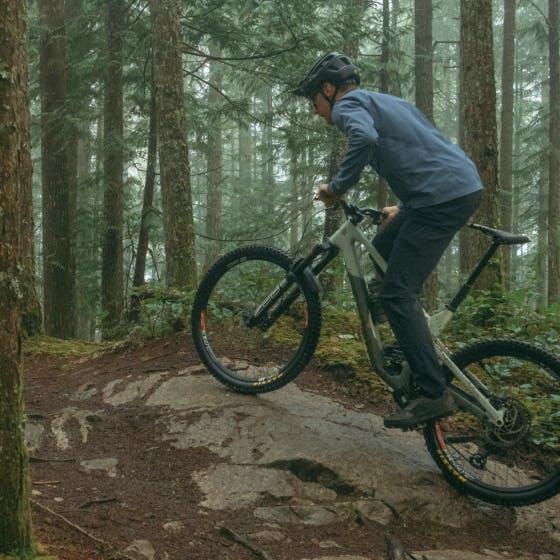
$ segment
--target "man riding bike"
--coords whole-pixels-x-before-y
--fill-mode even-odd
[[[381,284],[380,299],[396,338],[411,368],[420,392],[419,397],[409,402],[404,409],[385,418],[384,425],[389,428],[410,428],[433,419],[450,415],[455,411],[454,401],[447,388],[446,377],[437,359],[432,337],[420,301],[422,286],[437,264],[456,232],[463,227],[479,205],[482,192],[481,180],[474,164],[459,147],[441,135],[424,114],[409,102],[393,96],[360,89],[360,78],[356,68],[349,58],[343,54],[332,52],[318,59],[293,93],[312,101],[315,113],[341,130],[348,139],[347,151],[337,172],[329,183],[318,186],[317,199],[330,206],[357,183],[364,168],[369,164],[383,177],[400,201],[398,205],[384,208],[387,219],[372,243],[389,264]]]

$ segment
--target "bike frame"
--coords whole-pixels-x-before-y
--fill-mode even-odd
[[[359,224],[371,225],[373,216],[378,217],[382,214],[372,210],[360,210],[340,202],[348,219],[342,225],[327,241],[314,247],[308,255],[295,261],[291,272],[259,306],[248,321],[248,326],[267,328],[298,298],[300,291],[295,284],[306,282],[316,291],[321,290],[317,277],[338,254],[342,253],[361,323],[367,352],[373,369],[399,396],[402,404],[409,400],[412,383],[412,373],[407,363],[398,374],[389,373],[384,366],[384,347],[381,335],[371,318],[365,277],[360,261],[360,256],[364,248],[380,271],[384,273],[388,267],[386,262],[360,228]],[[448,368],[465,388],[449,385],[458,406],[498,426],[503,425],[504,411],[495,409],[490,399],[492,393],[469,369],[462,370],[452,361],[450,352],[438,337],[452,318],[457,308],[469,292],[474,282],[500,245],[496,239],[446,308],[430,316],[424,311],[432,334],[437,355],[442,365]]]
[[[385,272],[387,267],[386,262],[360,228],[349,218],[327,241],[342,253],[363,330],[366,347],[371,364],[377,374],[395,391],[408,391],[411,380],[411,371],[407,364],[398,375],[388,373],[384,367],[383,342],[379,331],[373,322],[369,311],[367,286],[360,260],[360,246],[364,248],[381,271]],[[503,411],[496,409],[485,395],[492,394],[481,381],[468,372],[464,372],[452,361],[449,351],[438,337],[452,318],[457,307],[466,296],[472,284],[497,248],[492,246],[470,278],[461,288],[450,304],[444,309],[431,316],[425,312],[430,330],[434,339],[436,352],[440,361],[464,384],[466,391],[450,386],[451,391],[460,406],[470,410],[479,416],[483,415],[496,425],[503,424]]]

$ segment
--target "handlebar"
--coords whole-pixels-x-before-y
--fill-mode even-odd
[[[370,208],[359,208],[354,205],[348,205],[344,199],[340,199],[337,204],[344,212],[347,218],[355,224],[360,223],[365,217],[369,217],[375,225],[381,224],[386,216],[385,212]]]

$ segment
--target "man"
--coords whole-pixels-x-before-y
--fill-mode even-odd
[[[316,62],[294,93],[307,98],[313,103],[315,113],[341,130],[348,138],[347,151],[337,172],[330,183],[318,186],[317,198],[328,206],[333,204],[358,181],[364,167],[369,164],[384,178],[400,201],[398,205],[382,209],[387,217],[382,228],[374,240],[374,245],[388,263],[380,293],[383,308],[420,389],[420,396],[412,401],[402,410],[385,418],[384,426],[392,428],[410,428],[432,419],[451,415],[455,410],[453,398],[447,388],[446,377],[438,362],[433,342],[419,298],[423,284],[436,265],[456,232],[463,226],[479,205],[482,191],[481,180],[474,164],[460,148],[442,136],[421,111],[411,104],[394,96],[370,92],[359,88],[360,78],[355,67],[347,56],[339,53],[328,53]]]

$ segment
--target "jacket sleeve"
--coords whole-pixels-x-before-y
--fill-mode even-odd
[[[338,101],[333,108],[332,118],[334,123],[346,136],[348,141],[347,150],[337,172],[330,183],[330,188],[335,194],[342,195],[351,187],[357,183],[364,168],[373,159],[379,136],[375,128],[373,117],[358,100],[350,98]]]

